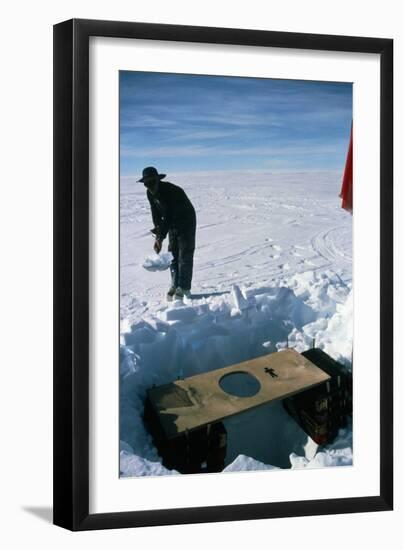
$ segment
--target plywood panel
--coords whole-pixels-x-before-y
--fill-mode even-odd
[[[296,351],[291,349],[282,351],[198,375],[150,389],[148,395],[152,405],[159,416],[162,427],[168,439],[180,434],[223,419],[250,409],[279,399],[283,399],[301,391],[308,389],[329,379],[328,375]],[[220,381],[226,374],[243,372],[253,376],[261,385],[256,394],[248,397],[239,397],[225,392],[220,386]]]

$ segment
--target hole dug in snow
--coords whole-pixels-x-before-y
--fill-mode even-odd
[[[121,476],[165,475],[178,472],[165,469],[142,419],[147,389],[155,385],[167,384],[174,380],[217,369],[283,349],[288,339],[290,347],[302,352],[311,346],[312,338],[316,337],[316,346],[321,347],[336,359],[348,363],[351,347],[349,324],[352,305],[352,290],[339,287],[338,282],[329,278],[319,278],[312,274],[311,278],[294,279],[288,287],[281,286],[241,289],[234,287],[231,293],[197,300],[178,308],[161,307],[157,314],[144,316],[141,322],[133,325],[121,335],[120,427],[121,449]],[[227,452],[224,471],[239,469],[243,459],[247,461],[247,469],[261,469],[258,464],[283,468],[305,467],[312,462],[304,455],[309,437],[286,412],[280,402],[273,402],[224,420],[228,436]],[[253,388],[254,381],[241,384],[239,380],[223,377],[219,384],[231,384],[245,392],[260,391]],[[352,463],[351,447],[347,445],[344,449],[338,449],[338,463]],[[333,465],[330,450],[324,450],[327,460],[313,462],[312,467],[319,464]],[[231,387],[224,386],[224,391],[231,393]],[[348,431],[343,440],[350,442]],[[233,373],[240,376],[244,373]]]

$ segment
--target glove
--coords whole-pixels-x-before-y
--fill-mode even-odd
[[[156,239],[154,245],[154,251],[158,254],[159,254],[162,248],[162,241],[158,239]]]

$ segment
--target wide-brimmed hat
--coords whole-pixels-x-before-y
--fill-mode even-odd
[[[158,177],[160,180],[166,177],[166,174],[159,174],[156,168],[151,166],[143,169],[142,178],[137,181],[139,182],[143,182],[143,183],[148,179]]]

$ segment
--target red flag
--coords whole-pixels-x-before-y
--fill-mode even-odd
[[[353,209],[353,165],[352,142],[352,125],[351,127],[350,140],[343,178],[341,192],[339,196],[342,198],[342,208],[352,213]]]

